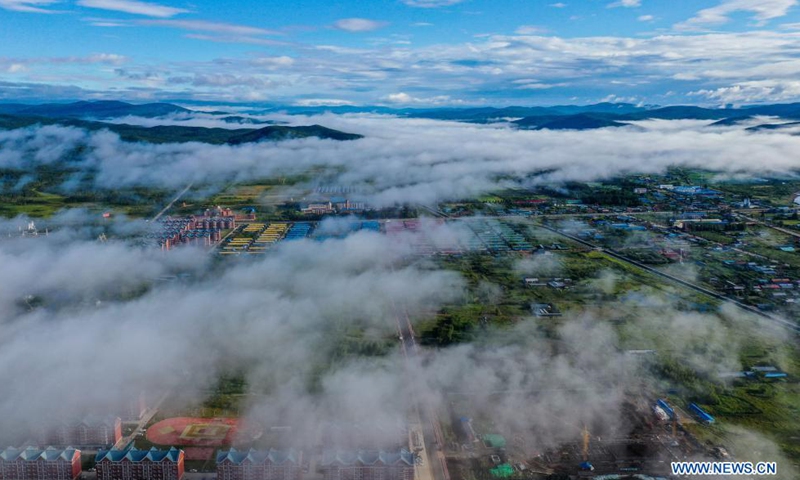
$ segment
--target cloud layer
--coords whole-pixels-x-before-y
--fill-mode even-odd
[[[730,174],[793,175],[800,165],[795,153],[800,147],[800,138],[790,130],[767,132],[745,132],[744,126],[708,127],[706,121],[643,121],[627,127],[584,131],[519,131],[504,125],[481,125],[368,115],[304,117],[273,115],[262,118],[294,124],[318,124],[366,136],[362,140],[343,142],[309,139],[235,146],[213,146],[196,143],[154,145],[123,142],[110,132],[88,133],[79,129],[54,126],[0,132],[0,168],[22,169],[65,161],[76,170],[64,188],[84,180],[91,170],[95,187],[105,189],[140,186],[153,186],[178,190],[191,181],[197,185],[220,186],[230,181],[302,173],[313,167],[321,167],[322,175],[314,181],[356,187],[362,199],[380,207],[401,203],[429,203],[470,197],[508,186],[529,186],[610,178],[631,172],[658,173],[673,165],[702,168]],[[206,116],[193,119],[158,120],[127,118],[120,121],[153,125],[157,123],[237,127]]]

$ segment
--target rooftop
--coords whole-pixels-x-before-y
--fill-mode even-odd
[[[140,462],[146,460],[157,462],[165,460],[172,462],[178,462],[179,460],[181,451],[173,447],[168,450],[160,450],[153,446],[150,450],[142,450],[132,447],[127,449],[121,449],[99,450],[95,458],[95,462],[100,462],[105,460],[113,462],[119,462],[125,459],[132,462]]]
[[[414,466],[414,457],[412,453],[404,449],[397,451],[376,451],[372,450],[342,451],[328,450],[323,452],[321,464],[323,467],[337,464],[342,465],[357,465],[355,464],[370,465],[380,464],[389,465],[404,464]]]
[[[287,462],[297,464],[300,456],[294,449],[282,450],[273,449],[265,450],[259,450],[251,449],[247,451],[239,451],[233,448],[227,451],[219,451],[217,455],[217,464],[227,461],[237,465],[245,462],[258,464],[262,463],[283,464]]]
[[[8,447],[0,453],[0,460],[5,461],[13,461],[20,459],[27,461],[35,461],[41,459],[47,461],[52,461],[60,459],[70,461],[74,458],[75,454],[81,452],[73,447],[68,447],[64,449],[57,449],[53,447],[49,447],[45,449],[30,447],[21,450],[13,447]]]

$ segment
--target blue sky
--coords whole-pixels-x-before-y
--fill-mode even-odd
[[[800,100],[800,8],[797,0],[373,0],[349,1],[315,0],[243,0],[223,2],[209,0],[146,2],[134,0],[0,0],[0,100],[49,100],[113,98],[141,101],[177,99],[229,103],[256,102],[306,105],[337,104],[415,106],[520,105],[614,101],[655,104],[739,104]]]

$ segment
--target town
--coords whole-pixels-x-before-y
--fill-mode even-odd
[[[623,330],[651,307],[634,300],[644,286],[672,299],[678,311],[711,313],[727,305],[795,336],[798,330],[796,303],[800,294],[800,265],[794,255],[800,234],[796,196],[800,182],[767,181],[755,196],[740,186],[715,185],[716,189],[681,184],[679,179],[704,173],[683,171],[662,177],[638,176],[580,187],[581,199],[543,188],[503,190],[481,199],[405,207],[406,218],[386,218],[393,210],[361,218],[347,208],[313,211],[303,208],[296,219],[287,220],[269,203],[235,207],[180,204],[151,222],[150,231],[139,238],[141,245],[168,256],[185,249],[200,249],[221,263],[253,262],[293,243],[323,244],[356,235],[377,236],[392,244],[408,245],[404,262],[428,262],[499,284],[501,300],[475,300],[462,305],[447,305],[435,312],[395,310],[400,349],[411,370],[424,349],[487,336],[493,326],[533,322],[544,331],[555,331],[571,317],[613,308],[613,322]],[[445,404],[434,406],[417,394],[404,419],[388,426],[328,419],[309,436],[299,424],[266,424],[241,416],[246,386],[220,387],[199,407],[170,407],[175,391],[130,391],[127,404],[116,410],[43,423],[41,430],[20,433],[18,447],[9,447],[0,454],[0,471],[5,479],[36,478],[58,479],[199,478],[287,480],[425,480],[521,478],[669,478],[669,462],[690,458],[731,459],[738,453],[716,429],[745,412],[753,418],[765,416],[763,391],[790,391],[797,386],[797,363],[777,362],[767,339],[749,339],[765,351],[751,356],[744,370],[719,373],[727,386],[687,390],[660,350],[670,348],[663,340],[633,337],[619,356],[645,370],[662,372],[671,388],[649,384],[623,386],[615,398],[623,420],[611,430],[604,422],[557,420],[571,441],[543,449],[524,428],[509,426],[468,392],[444,391]],[[33,241],[59,231],[41,231],[32,223],[7,235]],[[599,284],[597,274],[616,276],[611,291]],[[533,403],[540,394],[534,389],[521,394]],[[504,401],[505,392],[496,390],[487,400]],[[412,392],[426,388],[409,377]],[[96,220],[101,225],[115,217],[109,213]],[[681,371],[692,378],[710,381],[697,373]]]

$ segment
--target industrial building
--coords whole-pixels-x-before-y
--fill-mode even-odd
[[[56,426],[42,426],[35,433],[36,440],[41,447],[45,445],[63,447],[72,445],[81,448],[105,448],[115,445],[122,436],[121,418],[112,416],[104,417],[88,416],[76,422],[62,423]]]
[[[414,454],[405,449],[397,451],[336,451],[332,450],[324,451],[320,464],[325,480],[414,480],[415,464]]]
[[[334,212],[333,204],[330,202],[317,202],[315,203],[311,203],[301,208],[301,213],[305,214],[316,215],[320,215],[329,214]]]
[[[272,449],[268,450],[258,450],[240,451],[233,448],[227,451],[220,451],[217,455],[217,480],[301,480],[303,475],[302,458],[302,453],[293,449],[281,450]]]
[[[79,477],[81,473],[81,451],[74,448],[58,449],[51,447],[44,449],[29,447],[22,450],[10,447],[0,452],[0,480],[73,480]]]
[[[714,417],[704,411],[701,407],[694,403],[689,404],[689,408],[703,423],[711,424],[715,423]]]
[[[168,450],[159,450],[154,447],[149,450],[140,450],[135,448],[103,450],[98,451],[95,459],[96,465],[97,480],[180,480],[184,473],[184,452],[173,447]]]

